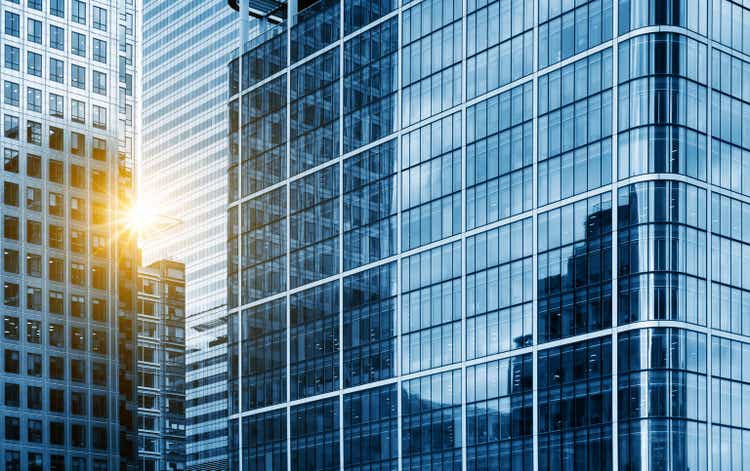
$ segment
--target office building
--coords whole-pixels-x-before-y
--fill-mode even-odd
[[[144,263],[149,264],[165,258],[185,263],[186,295],[186,429],[187,465],[191,470],[226,470],[227,442],[226,296],[226,215],[227,193],[226,169],[228,156],[226,121],[226,67],[231,51],[237,48],[236,20],[224,0],[147,0],[143,8],[143,125],[139,188],[145,201],[158,201],[158,214],[179,222],[170,228],[142,239]]]
[[[2,116],[3,190],[3,266],[2,402],[0,406],[3,433],[0,448],[3,470],[136,470],[137,464],[135,306],[136,261],[135,238],[124,223],[133,193],[133,152],[139,131],[131,116],[138,99],[132,87],[136,66],[136,20],[139,6],[136,1],[6,0],[0,4],[3,96],[0,108]]]
[[[138,316],[138,335],[139,469],[145,471],[185,471],[185,288],[183,264],[162,259],[146,267],[139,267]]]
[[[499,0],[323,1],[289,4],[289,20],[254,37],[229,66],[229,183],[230,443],[233,469],[438,469],[467,470],[730,469],[750,463],[750,376],[750,182],[750,8],[729,0],[619,1]]]

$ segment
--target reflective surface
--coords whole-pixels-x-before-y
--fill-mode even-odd
[[[275,466],[314,469],[566,470],[739,469],[750,460],[742,449],[750,436],[742,406],[746,398],[745,349],[750,343],[750,227],[750,126],[750,61],[746,58],[748,9],[726,0],[589,0],[428,0],[364,2],[319,2],[252,41],[248,50],[228,65],[231,158],[230,185],[238,188],[229,201],[232,309],[264,325],[239,335],[266,353],[246,355],[261,360],[252,370],[234,369],[232,381],[257,398],[259,377],[272,386],[259,401],[232,411],[239,452],[233,461],[247,470]],[[286,437],[291,457],[249,463],[253,447],[268,447],[268,437],[238,436],[242,419],[292,412]],[[246,175],[239,162],[258,158],[270,164]],[[268,306],[278,309],[269,325]],[[259,65],[260,53],[272,56]]]

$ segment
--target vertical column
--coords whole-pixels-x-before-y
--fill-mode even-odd
[[[618,233],[617,229],[618,217],[618,183],[619,179],[618,144],[618,82],[619,70],[618,35],[619,13],[618,2],[613,1],[612,78],[612,148],[611,169],[612,183],[611,228],[612,232],[611,277],[611,349],[612,353],[611,378],[612,409],[611,414],[612,429],[611,433],[612,441],[612,465],[614,470],[619,469],[619,446],[618,401],[618,308]]]

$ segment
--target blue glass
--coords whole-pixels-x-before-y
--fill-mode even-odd
[[[457,471],[461,469],[461,370],[455,370],[402,382],[401,392],[402,400],[402,435],[403,469],[408,470],[439,469]]]
[[[401,291],[401,341],[401,374],[415,372],[459,362],[461,356],[461,242],[446,245],[422,252],[402,260]]]
[[[619,470],[640,468],[645,462],[658,469],[707,469],[707,439],[706,338],[704,334],[681,329],[654,328],[629,331],[618,336],[618,370]]]
[[[595,331],[611,326],[612,268],[611,258],[612,214],[611,193],[605,193],[539,215],[538,224],[538,332],[540,343]]]
[[[610,337],[604,337],[540,351],[538,359],[538,386],[539,470],[576,469],[612,469],[612,379],[611,375],[612,357]]]
[[[352,275],[344,279],[343,293],[344,307],[343,313],[344,331],[344,343],[343,347],[344,361],[344,386],[348,387],[381,380],[392,377],[395,370],[395,358],[397,274],[396,264],[392,263]]]
[[[533,380],[532,355],[528,354],[468,367],[466,371],[466,387],[467,393],[466,422],[467,470],[495,470],[500,469],[526,471],[533,469],[533,450],[532,435],[533,409],[532,386]]]
[[[343,247],[344,269],[347,270],[394,255],[397,249],[396,214],[398,209],[397,190],[397,151],[396,140],[392,140],[378,146],[371,148],[344,161],[343,165],[344,181]]]
[[[477,358],[528,346],[532,343],[532,321],[533,269],[532,255],[533,249],[532,219],[527,219],[470,237],[466,240],[467,254],[466,297],[466,337],[467,359]]]
[[[290,412],[291,470],[296,471],[308,470],[331,471],[340,469],[339,438],[339,398],[335,397],[292,407]]]
[[[398,441],[397,388],[395,384],[384,386],[344,395],[344,465],[347,470],[358,471],[395,471],[398,467]]]
[[[333,391],[339,388],[339,366],[340,356],[339,333],[339,283],[335,281],[294,294],[290,298],[290,366],[290,398],[293,400]]]

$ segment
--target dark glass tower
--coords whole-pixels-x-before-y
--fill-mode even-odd
[[[289,19],[253,38],[229,65],[229,241],[230,445],[234,469],[662,470],[740,469],[750,462],[750,278],[750,96],[750,8],[728,0],[620,1],[501,0],[321,1],[298,11],[289,3]]]

